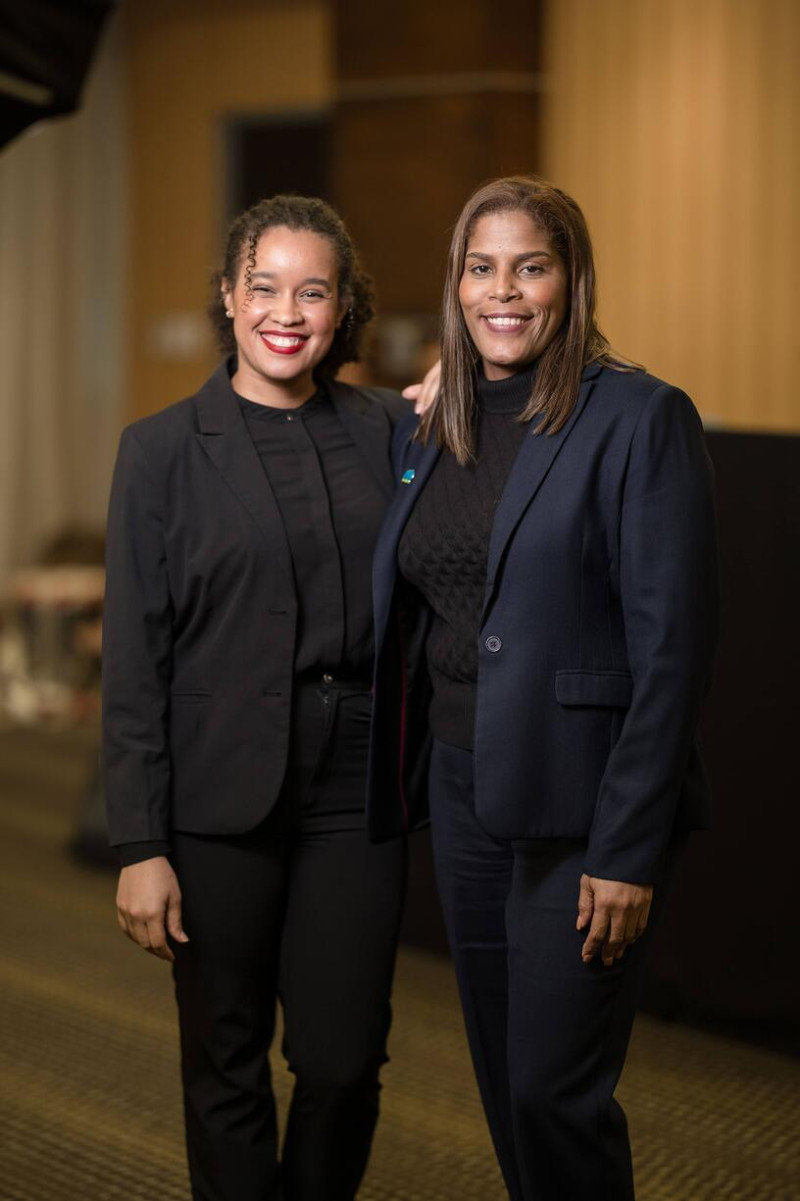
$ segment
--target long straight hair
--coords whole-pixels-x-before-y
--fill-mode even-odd
[[[433,435],[438,446],[448,449],[463,466],[474,457],[475,397],[479,355],[469,334],[458,297],[469,240],[479,219],[489,214],[520,211],[529,215],[565,263],[568,283],[567,312],[563,324],[539,358],[532,394],[519,420],[528,421],[541,414],[535,433],[555,434],[565,425],[576,403],[582,372],[589,363],[598,362],[621,371],[636,370],[636,365],[615,354],[595,322],[596,299],[594,263],[590,235],[583,215],[576,201],[550,183],[531,175],[496,179],[480,187],[467,202],[458,219],[451,240],[443,300],[440,386],[436,398],[421,419],[416,437],[425,442]]]

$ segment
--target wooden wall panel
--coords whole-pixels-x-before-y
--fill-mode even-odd
[[[335,198],[378,285],[380,308],[383,313],[438,313],[451,230],[467,196],[481,181],[494,175],[533,169],[538,119],[536,97],[528,95],[457,95],[339,104],[335,122],[333,166]],[[511,124],[526,135],[518,141],[506,138],[497,129]]]
[[[540,7],[536,0],[507,0],[500,6],[492,0],[388,0],[332,0],[336,21],[338,76],[340,80],[496,70],[507,72],[528,72],[539,53]]]
[[[381,314],[438,314],[449,234],[466,197],[480,182],[494,175],[535,169],[539,118],[539,3],[515,0],[503,6],[501,21],[494,0],[445,0],[434,6],[427,0],[402,0],[391,5],[381,0],[335,0],[336,94],[333,140],[333,193],[362,251],[367,266],[377,281]]]
[[[125,11],[129,49],[127,71],[130,159],[130,292],[128,323],[129,369],[132,417],[151,412],[195,390],[218,360],[211,339],[202,344],[192,333],[185,351],[168,356],[153,345],[160,324],[185,317],[202,331],[210,274],[220,261],[224,231],[225,162],[224,121],[228,115],[322,108],[331,101],[330,29],[327,4],[296,0],[129,0]]]
[[[800,339],[796,333],[797,287],[800,270],[800,7],[795,0],[601,0],[552,0],[547,9],[543,59],[547,81],[542,132],[541,170],[577,197],[589,219],[598,257],[602,326],[617,348],[688,390],[707,419],[734,427],[770,430],[800,430]]]

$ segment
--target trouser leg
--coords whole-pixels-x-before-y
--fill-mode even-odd
[[[406,881],[406,839],[373,846],[366,835],[363,816],[364,748],[360,743],[369,731],[369,704],[355,699],[349,708],[342,702],[338,737],[327,775],[306,801],[303,831],[293,848],[281,961],[281,995],[285,1025],[284,1052],[296,1079],[282,1158],[283,1180],[287,1201],[352,1201],[362,1179],[378,1114],[378,1072],[385,1061],[390,1017],[389,1001]],[[353,811],[347,815],[348,795]]]
[[[662,907],[666,885],[656,886],[648,932],[609,968],[596,957],[589,965],[581,961],[581,947],[587,931],[576,931],[577,902],[586,849],[584,840],[536,840],[515,845],[514,875],[507,910],[509,961],[508,1067],[517,1162],[526,1201],[633,1201],[634,1187],[625,1115],[613,1095],[624,1064],[645,957]]]
[[[609,969],[596,959],[588,966],[581,961],[581,945],[587,934],[576,930],[579,884],[587,847],[583,840],[536,840],[512,845],[489,837],[474,817],[471,754],[435,743],[430,778],[432,832],[438,884],[457,975],[471,1053],[487,1118],[508,1191],[514,1201],[633,1201],[633,1182],[625,1116],[613,1095],[626,1055],[645,958],[664,902],[668,878],[679,848],[672,850],[662,884],[656,886],[647,933]]]
[[[285,843],[257,832],[234,838],[201,837],[173,832],[173,860],[183,895],[183,920],[190,942],[175,946],[174,976],[179,1010],[187,1146],[193,1201],[275,1201],[282,1196],[277,1159],[277,1132],[268,1053],[274,1030],[280,938],[285,896]]]
[[[431,831],[437,883],[457,979],[468,1041],[479,1090],[496,1152],[510,1197],[522,1201],[523,1195],[517,1170],[507,1064],[508,958],[505,912],[513,872],[513,855],[509,844],[492,839],[479,825],[474,815],[471,753],[434,742],[430,776]]]

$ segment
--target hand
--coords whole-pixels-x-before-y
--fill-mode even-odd
[[[622,957],[627,948],[640,937],[646,928],[653,895],[653,885],[637,885],[601,879],[582,874],[580,884],[577,926],[578,931],[591,927],[582,947],[582,961],[588,964],[599,950],[604,965],[609,966]]]
[[[118,923],[122,932],[149,952],[169,962],[174,961],[174,955],[167,942],[166,932],[177,942],[185,943],[189,941],[181,925],[181,893],[177,878],[167,858],[160,856],[123,868],[120,874],[116,901]]]
[[[422,383],[411,385],[403,390],[402,394],[405,398],[414,402],[415,413],[422,414],[428,409],[435,399],[438,390],[441,372],[441,361],[439,360],[427,371]]]

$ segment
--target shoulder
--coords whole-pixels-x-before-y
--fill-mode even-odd
[[[335,398],[363,411],[376,407],[384,411],[393,426],[412,411],[410,403],[397,391],[386,387],[369,387],[345,383],[337,380],[327,380],[327,386]]]
[[[189,397],[172,404],[158,412],[136,420],[123,429],[119,442],[118,463],[120,469],[126,464],[137,464],[150,472],[159,473],[178,458],[188,441],[193,441],[199,427],[194,397]]]
[[[216,373],[197,392],[133,422],[123,429],[119,445],[118,462],[121,468],[128,464],[136,464],[158,474],[168,470],[184,455],[196,447],[196,436],[200,431],[201,425],[199,405],[216,379]]]
[[[137,442],[143,446],[167,450],[176,448],[199,432],[222,432],[229,427],[238,407],[230,380],[230,361],[223,361],[195,393],[133,423],[124,431],[123,438]]]
[[[418,414],[408,408],[399,421],[395,424],[392,443],[394,457],[399,454],[405,455],[412,444],[422,452],[425,448],[425,444],[420,442],[413,442],[414,436],[418,428],[420,419]]]
[[[677,421],[702,426],[701,419],[692,401],[682,389],[642,369],[621,371],[605,365],[594,365],[595,386],[592,398],[593,404],[598,407],[602,404],[608,405],[627,418],[634,429],[641,422]]]
[[[180,437],[182,433],[197,429],[196,396],[190,396],[173,403],[155,413],[148,415],[129,424],[123,431],[123,439],[131,440],[145,447],[161,442],[166,438]]]

